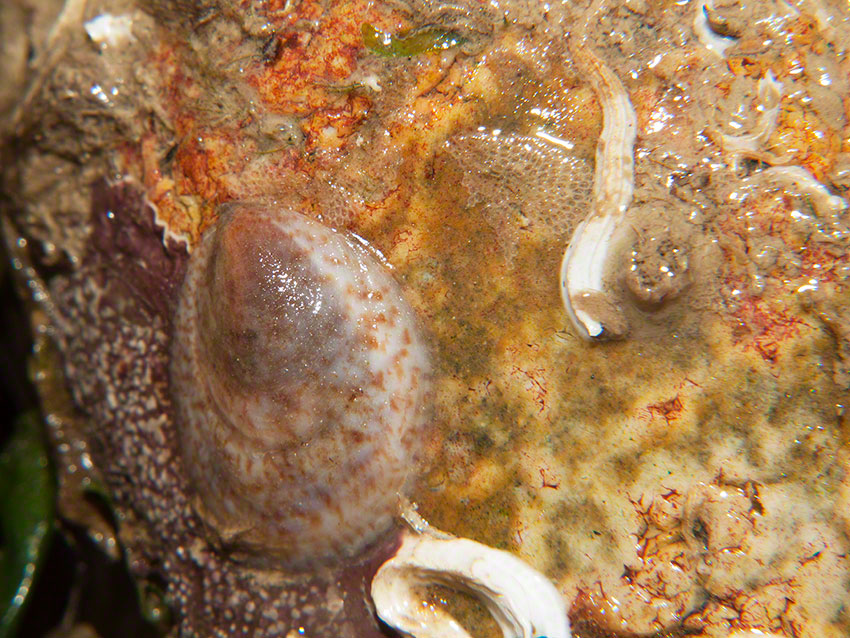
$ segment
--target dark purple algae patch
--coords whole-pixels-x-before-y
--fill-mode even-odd
[[[63,356],[64,375],[75,403],[89,425],[85,434],[95,468],[108,489],[118,524],[118,532],[131,573],[140,581],[160,584],[180,635],[231,636],[269,636],[308,635],[373,638],[387,635],[374,615],[368,593],[373,574],[398,546],[397,528],[352,560],[312,571],[286,571],[272,561],[267,565],[244,565],[210,534],[196,512],[194,497],[183,472],[168,376],[172,313],[188,257],[185,247],[165,238],[140,187],[129,180],[111,184],[104,180],[94,187],[90,247],[72,273],[54,275],[48,286],[56,304],[55,335]]]

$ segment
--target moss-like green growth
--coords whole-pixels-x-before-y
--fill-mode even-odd
[[[427,27],[420,29],[416,29],[395,35],[377,29],[369,23],[364,23],[361,28],[364,45],[375,54],[388,57],[409,57],[433,51],[448,49],[462,44],[464,40],[456,33],[435,27]]]
[[[0,638],[13,636],[22,610],[27,602],[36,576],[47,550],[53,527],[54,488],[46,452],[41,436],[38,415],[33,413],[25,415],[18,421],[16,431],[0,456],[0,535],[4,543],[0,547]]]

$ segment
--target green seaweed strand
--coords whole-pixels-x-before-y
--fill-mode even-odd
[[[23,608],[28,600],[39,568],[44,559],[53,529],[53,512],[54,488],[46,451],[41,436],[40,422],[37,414],[29,413],[18,419],[15,432],[0,456],[0,530],[4,542],[0,546],[0,638],[13,636]]]
[[[409,57],[433,51],[445,50],[462,44],[464,40],[456,33],[435,27],[426,27],[405,32],[395,35],[377,29],[369,23],[364,23],[361,28],[364,45],[375,54],[388,57]]]

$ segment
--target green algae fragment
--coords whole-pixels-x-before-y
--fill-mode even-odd
[[[365,46],[374,53],[382,56],[393,57],[409,57],[432,51],[445,50],[462,44],[464,40],[456,33],[435,27],[428,27],[413,30],[394,35],[377,29],[369,23],[364,23],[361,28],[361,32]]]
[[[49,545],[52,530],[54,491],[47,455],[41,436],[38,414],[30,413],[18,419],[16,430],[0,456],[0,559],[0,638],[12,636]]]

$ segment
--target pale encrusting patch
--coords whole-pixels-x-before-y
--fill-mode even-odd
[[[575,220],[586,217],[592,189],[592,171],[588,163],[572,152],[572,143],[547,134],[541,127],[531,135],[521,135],[496,128],[478,127],[477,130],[456,135],[446,142],[446,152],[464,168],[462,183],[470,193],[466,204],[470,207],[481,203],[486,221],[496,232],[509,263],[515,255],[519,242],[526,241],[533,230],[554,235],[560,239],[575,225]]]
[[[352,239],[296,212],[249,204],[232,205],[193,253],[182,291],[174,332],[171,385],[178,408],[181,446],[191,483],[200,498],[202,513],[225,542],[254,555],[279,557],[288,563],[302,565],[356,554],[390,528],[407,476],[416,468],[423,431],[424,401],[428,383],[428,357],[411,312],[386,267]]]

